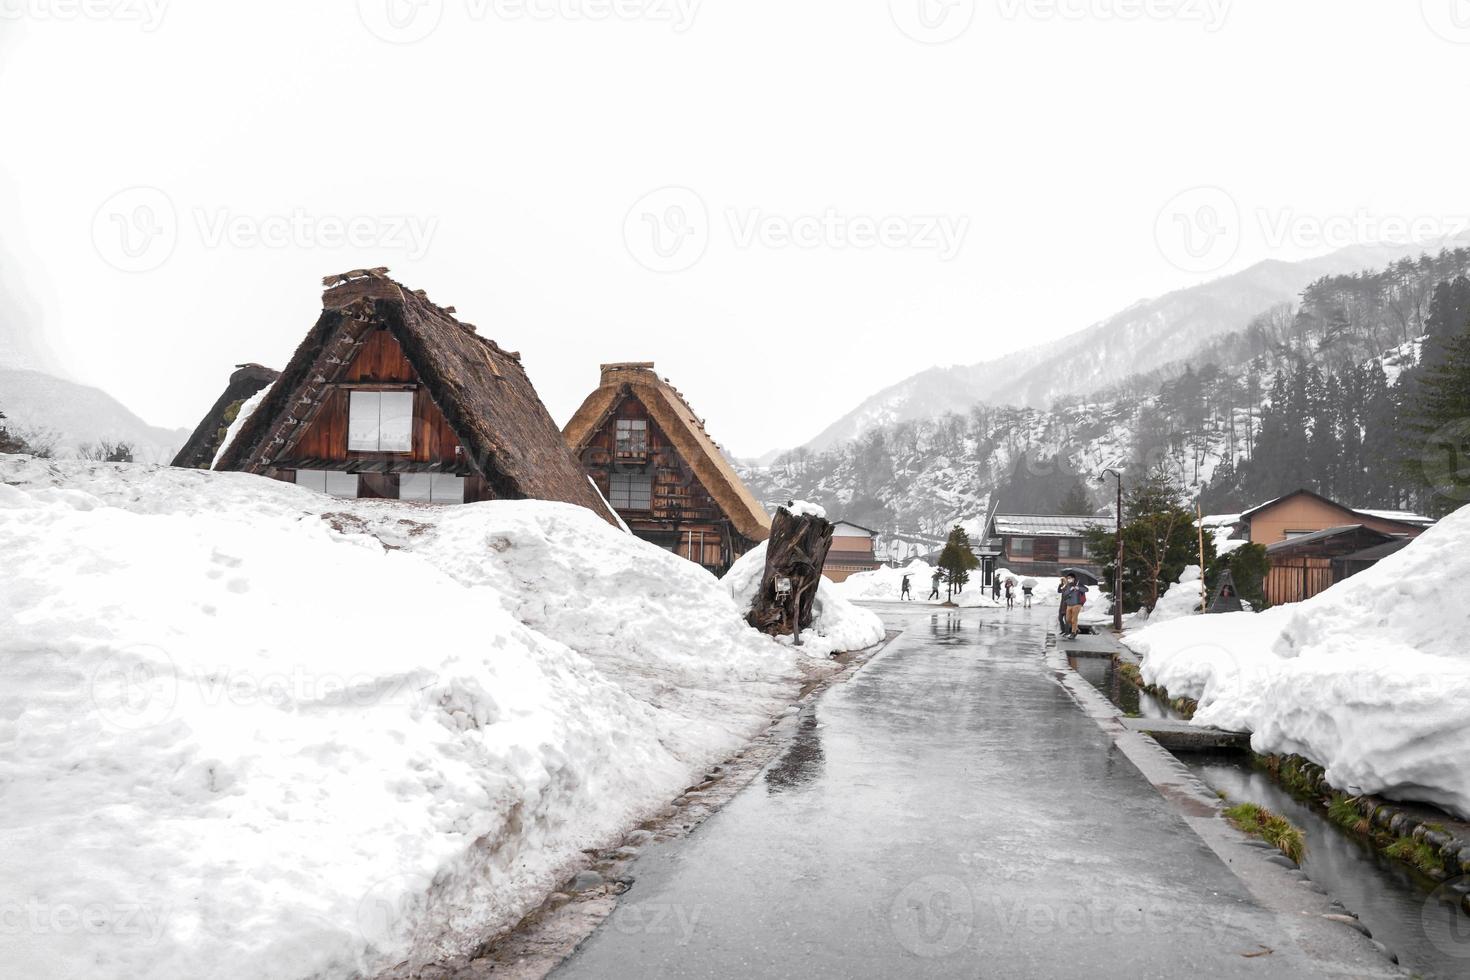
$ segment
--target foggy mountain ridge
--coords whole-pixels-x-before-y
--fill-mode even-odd
[[[1470,241],[1470,233],[1453,238],[1412,244],[1354,245],[1319,257],[1293,262],[1269,259],[1233,274],[1133,304],[1094,325],[1057,340],[976,364],[926,369],[872,395],[802,446],[816,454],[857,438],[874,428],[941,415],[947,412],[965,413],[975,403],[1046,409],[1061,399],[1073,399],[1185,359],[1216,338],[1244,329],[1253,318],[1279,305],[1294,302],[1308,285],[1324,276],[1354,273]],[[782,452],[772,451],[759,458],[756,465],[770,465]]]
[[[125,442],[133,446],[135,459],[140,462],[168,463],[190,434],[189,430],[172,430],[149,425],[111,395],[98,388],[79,384],[39,371],[0,367],[0,409],[7,417],[6,424],[21,434],[40,432],[54,435],[56,454],[66,456],[82,445],[105,440]]]

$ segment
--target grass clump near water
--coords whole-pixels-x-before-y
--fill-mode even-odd
[[[1390,857],[1407,863],[1426,873],[1445,871],[1443,862],[1435,848],[1425,842],[1409,838],[1400,838],[1385,848],[1385,854]]]
[[[1223,812],[1233,825],[1243,832],[1273,845],[1289,858],[1299,863],[1305,852],[1305,839],[1303,831],[1285,818],[1260,805],[1246,802],[1228,808]]]
[[[1328,801],[1327,809],[1329,818],[1335,823],[1359,835],[1368,835],[1371,830],[1371,821],[1359,808],[1357,798],[1335,793]]]

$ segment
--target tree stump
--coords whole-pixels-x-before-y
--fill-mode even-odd
[[[784,507],[777,509],[768,543],[763,577],[748,617],[749,624],[767,635],[795,635],[799,644],[801,631],[812,626],[814,604],[833,533],[833,525],[824,518],[810,513],[796,513]]]

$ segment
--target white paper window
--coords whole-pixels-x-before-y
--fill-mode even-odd
[[[464,503],[464,478],[449,474],[427,473],[402,473],[399,478],[399,499],[429,503]]]
[[[358,478],[356,474],[337,471],[307,470],[298,469],[296,473],[295,483],[300,486],[339,497],[354,498],[358,497]]]
[[[325,476],[325,493],[336,497],[353,498],[358,497],[358,478],[357,474],[338,471],[326,471]]]
[[[353,451],[412,452],[413,392],[389,392],[357,391],[350,392],[348,437],[348,450]]]
[[[326,472],[318,470],[296,470],[295,481],[297,485],[320,492],[326,493]]]
[[[651,510],[652,482],[652,475],[615,473],[611,475],[610,491],[610,503],[616,509],[639,510]]]

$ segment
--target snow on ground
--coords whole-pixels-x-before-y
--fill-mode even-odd
[[[1201,601],[1200,592],[1201,568],[1197,565],[1188,565],[1176,581],[1168,586],[1160,597],[1151,615],[1141,608],[1137,612],[1124,614],[1125,630],[1136,630],[1144,627],[1199,614]]]
[[[833,653],[861,650],[881,642],[886,634],[882,621],[876,614],[853,605],[839,590],[838,586],[822,576],[813,608],[813,626],[801,632],[802,652],[809,656],[827,656]],[[767,545],[763,542],[734,563],[721,582],[727,589],[735,605],[744,613],[751,609],[762,581],[766,559]],[[794,644],[792,637],[779,637],[782,644]]]
[[[745,626],[726,589],[699,567],[628,536],[573,505],[520,501],[455,506],[343,500],[244,474],[0,457],[0,746],[0,863],[6,970],[17,976],[195,978],[342,977],[463,952],[534,907],[589,847],[606,846],[744,743],[783,709],[799,683],[798,656]]]
[[[1129,645],[1142,654],[1144,679],[1201,702],[1195,723],[1251,731],[1256,752],[1300,754],[1324,766],[1330,783],[1345,791],[1433,802],[1470,819],[1470,655],[1462,640],[1470,624],[1470,608],[1456,600],[1455,590],[1470,572],[1470,507],[1451,515],[1400,552],[1303,603],[1277,607],[1260,614],[1242,613],[1183,618],[1154,625],[1129,636]]]
[[[877,569],[853,574],[843,582],[832,584],[836,594],[850,601],[897,601],[901,595],[902,581],[905,575],[909,576],[911,592],[920,601],[929,594],[934,567],[919,559],[915,559],[906,566],[898,567],[883,566]]]

